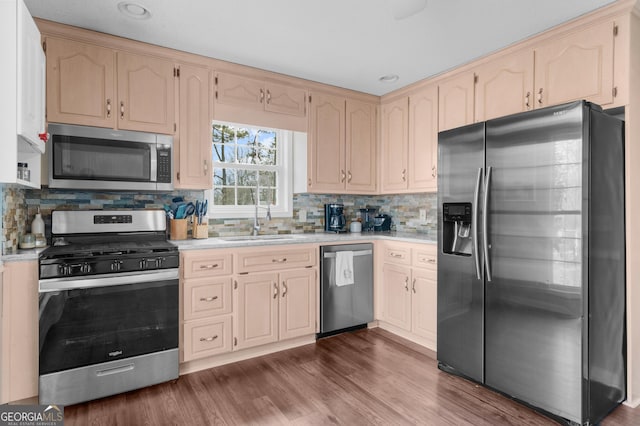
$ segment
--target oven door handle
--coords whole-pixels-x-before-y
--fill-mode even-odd
[[[118,274],[104,274],[78,278],[74,277],[64,278],[47,279],[39,281],[39,293],[69,290],[113,286],[170,280],[177,280],[179,277],[179,271],[176,267],[171,269],[156,271],[148,271],[130,272]]]

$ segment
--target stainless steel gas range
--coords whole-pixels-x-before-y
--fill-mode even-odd
[[[85,211],[53,211],[52,216],[52,246],[41,253],[39,260],[39,403],[68,405],[103,397],[178,378],[178,280],[179,254],[177,248],[166,240],[166,218],[163,210],[89,210]]]

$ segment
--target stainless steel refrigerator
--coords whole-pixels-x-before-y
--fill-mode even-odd
[[[606,114],[597,106],[583,101],[513,115],[439,133],[438,145],[438,330],[437,355],[440,369],[472,379],[559,419],[582,424],[596,423],[626,398],[625,289],[624,122]]]

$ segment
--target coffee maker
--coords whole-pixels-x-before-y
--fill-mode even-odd
[[[325,232],[346,232],[346,221],[344,213],[344,204],[333,203],[331,204],[325,204]]]

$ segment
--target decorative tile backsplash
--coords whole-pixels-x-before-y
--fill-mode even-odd
[[[17,247],[20,235],[30,231],[30,224],[39,206],[45,223],[45,232],[50,238],[51,211],[55,209],[109,209],[130,208],[141,209],[160,208],[169,203],[173,197],[180,195],[187,200],[203,199],[203,191],[176,191],[169,193],[154,193],[144,194],[129,192],[76,191],[43,189],[39,190],[24,189],[13,185],[6,185],[2,191],[3,219],[2,236],[3,252],[8,252]],[[324,204],[337,202],[345,204],[345,214],[348,222],[356,218],[358,209],[376,205],[380,212],[391,215],[396,231],[423,233],[436,231],[436,193],[421,194],[387,195],[381,196],[345,195],[293,194],[293,218],[274,218],[268,221],[261,217],[262,233],[266,234],[289,233],[303,233],[324,232]],[[251,218],[233,219],[216,219],[209,216],[209,237],[224,236],[247,235],[251,233],[253,222]],[[426,209],[427,221],[419,221],[419,209]],[[306,221],[302,223],[299,219],[301,210],[306,211]]]

